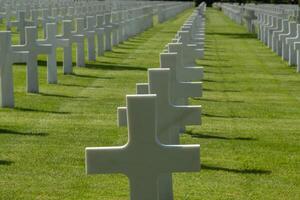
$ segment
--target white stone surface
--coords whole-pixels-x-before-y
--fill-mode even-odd
[[[38,69],[38,63],[37,65],[38,59],[38,55],[44,54],[48,55],[52,53],[52,47],[51,45],[43,44],[39,44],[37,41],[38,36],[37,29],[36,27],[26,27],[25,30],[25,39],[26,41],[24,45],[17,45],[12,47],[14,51],[28,51],[27,74],[27,92],[32,93],[38,93],[39,91]]]
[[[73,73],[72,54],[72,48],[73,44],[77,43],[76,54],[76,61],[78,66],[85,66],[84,57],[84,48],[79,48],[84,46],[84,36],[79,34],[75,34],[71,31],[73,30],[72,25],[72,21],[70,20],[63,20],[62,25],[63,32],[62,35],[56,37],[59,39],[68,39],[70,43],[70,45],[69,46],[64,48],[63,68],[64,74],[71,74]]]
[[[47,79],[49,84],[57,84],[57,63],[56,54],[57,56],[56,49],[59,48],[70,48],[70,44],[68,39],[59,39],[56,37],[57,33],[57,25],[54,23],[48,23],[46,26],[46,39],[44,40],[38,40],[38,43],[41,44],[47,44],[52,46],[52,50],[50,54],[48,55],[47,64]]]
[[[170,102],[170,83],[171,85],[170,69],[166,68],[162,68],[158,69],[149,69],[148,73],[149,87],[146,87],[146,84],[138,84],[145,89],[147,88],[150,89],[143,94],[157,94],[157,118],[158,140],[163,144],[179,144],[180,142],[179,136],[181,127],[188,125],[201,125],[201,106],[185,106],[175,105]],[[172,178],[172,174],[163,174],[159,179],[159,199],[173,199]],[[118,115],[119,125],[123,126],[127,125],[127,119],[123,118],[126,117],[127,107],[122,107],[118,109]]]
[[[12,64],[15,63],[27,63],[28,57],[28,52],[24,51],[16,52],[12,50],[11,43],[11,32],[7,31],[4,31],[0,32],[0,106],[3,107],[13,108],[14,106],[14,96],[13,75],[13,69]]]
[[[157,118],[156,95],[134,95],[127,96],[128,138],[128,144],[118,147],[86,148],[86,166],[88,174],[111,173],[122,173],[127,175],[130,181],[130,200],[159,200],[158,181],[159,177],[163,174],[169,174],[173,172],[188,172],[200,170],[200,156],[199,145],[164,145],[159,142],[157,138]],[[142,110],[145,112],[140,112]]]
[[[9,24],[11,24],[11,26],[13,26],[17,27],[17,29],[19,33],[20,39],[20,43],[21,45],[25,44],[26,41],[25,36],[25,27],[29,26],[33,26],[35,24],[31,21],[26,20],[25,15],[27,14],[23,11],[20,11],[18,16],[18,20],[17,21],[13,21]]]

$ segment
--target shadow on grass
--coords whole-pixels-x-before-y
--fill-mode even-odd
[[[204,170],[207,170],[222,171],[234,173],[242,174],[246,174],[263,175],[268,175],[272,173],[273,172],[269,170],[253,169],[234,169],[222,167],[214,166],[203,164],[201,164],[201,168]]]
[[[45,60],[38,60],[38,66],[41,66],[46,67],[47,65],[47,61]],[[57,66],[61,67],[62,65],[63,67],[63,62],[61,61],[57,61]],[[72,65],[73,67],[77,65],[76,64],[75,62],[72,62]]]
[[[195,100],[204,101],[213,102],[217,102],[232,103],[243,103],[246,101],[232,100],[222,100],[212,99],[208,99],[200,97],[201,98],[199,98],[196,97],[191,99]]]
[[[30,112],[41,113],[56,114],[72,114],[69,112],[60,112],[54,111],[40,110],[28,108],[15,107],[17,108],[14,108],[15,110],[25,112]]]
[[[0,129],[0,135],[5,135],[3,134],[7,135],[7,134],[11,135],[15,135],[30,136],[37,136],[42,137],[50,135],[47,133],[40,133],[24,132],[17,131],[5,129]]]
[[[211,74],[237,74],[233,72],[225,72],[221,71],[223,72],[219,71],[216,71],[204,70],[205,75],[206,73]],[[210,67],[214,67],[216,66],[212,66]]]
[[[8,166],[13,164],[15,162],[4,160],[0,160],[0,165],[4,165]]]
[[[217,115],[205,113],[202,113],[202,116],[206,117],[217,118],[233,118],[233,119],[235,118],[239,118],[242,119],[247,117],[235,116],[229,116]]]
[[[195,133],[195,131],[188,130],[184,133],[188,135],[189,135],[194,138],[211,139],[229,140],[233,140],[250,141],[257,141],[257,139],[256,138],[246,137],[229,137],[214,135],[211,134]]]
[[[59,83],[58,85],[70,87],[74,87],[87,88],[92,88],[96,89],[103,88],[103,86],[87,86],[75,84],[68,84],[64,83],[63,85],[63,83]]]
[[[256,34],[246,33],[232,33],[216,32],[207,32],[206,35],[220,36],[231,37],[229,38],[240,39],[257,39]]]
[[[64,98],[73,99],[86,99],[89,97],[77,96],[79,97],[74,96],[70,96],[64,95],[54,94],[44,93],[40,92],[39,95],[43,96],[52,97]]]
[[[238,81],[234,81],[224,80],[217,80],[207,79],[203,79],[203,82],[216,83],[238,83]]]
[[[89,75],[78,74],[72,73],[74,74],[70,74],[69,76],[73,76],[83,78],[98,79],[103,79],[110,80],[115,78],[113,77],[104,77]],[[92,64],[86,64],[86,68],[90,68],[89,66]]]
[[[203,91],[210,91],[215,92],[219,92],[228,93],[226,92],[231,93],[229,92],[233,93],[242,92],[239,90],[227,90],[229,89],[220,90],[212,89],[204,88]]]
[[[142,71],[147,71],[148,69],[143,67],[139,67],[133,66],[123,65],[115,64],[107,62],[101,62],[103,63],[95,64],[86,64],[86,68],[96,69],[109,70],[114,70],[118,71],[125,70]]]

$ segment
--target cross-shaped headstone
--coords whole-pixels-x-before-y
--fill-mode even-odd
[[[1,107],[6,107],[13,108],[14,106],[14,97],[13,76],[12,64],[15,63],[27,63],[28,56],[28,52],[16,52],[12,50],[11,45],[11,32],[7,31],[4,31],[0,32],[0,103]]]
[[[292,37],[286,38],[286,42],[289,47],[289,65],[296,65],[297,63],[297,55],[296,51],[294,47],[294,45],[296,42],[300,42],[300,24],[297,24],[296,36],[294,37]]]
[[[112,25],[111,23],[113,31],[112,34],[112,43],[114,46],[118,44],[118,30],[120,26],[119,24],[118,13],[119,12],[114,12],[112,15]]]
[[[178,58],[178,62],[176,66],[177,78],[181,81],[189,81],[202,80],[203,78],[204,71],[203,67],[188,66],[184,66],[184,60],[185,58],[183,52],[183,44],[181,43],[170,43],[169,42],[168,47],[169,52],[173,53],[177,53]]]
[[[32,93],[37,93],[39,92],[38,71],[38,65],[37,63],[38,59],[38,55],[44,54],[48,54],[49,55],[52,51],[52,46],[50,45],[46,45],[38,44],[37,40],[38,36],[37,29],[36,27],[26,27],[25,30],[25,35],[26,43],[23,45],[17,45],[12,47],[14,51],[27,51],[29,52],[28,56],[27,75],[27,92]]]
[[[26,40],[25,39],[25,27],[29,26],[33,26],[34,24],[34,22],[26,20],[25,15],[27,14],[23,11],[20,11],[18,14],[18,19],[17,21],[13,21],[11,22],[11,26],[15,26],[19,32],[20,36],[20,43],[21,45],[25,44]]]
[[[171,72],[171,82],[170,86],[171,88],[170,90],[171,102],[177,105],[188,105],[188,98],[191,97],[201,97],[202,95],[202,82],[182,82],[178,80],[176,66],[179,61],[178,62],[179,57],[178,57],[177,53],[161,53],[160,56],[160,67],[163,68],[170,68]]]
[[[96,17],[97,23],[96,21],[96,26],[97,42],[97,47],[98,53],[97,51],[98,56],[100,56],[104,55],[104,29],[105,31],[104,26],[104,16],[102,15],[97,15]]]
[[[88,57],[89,61],[94,61],[96,60],[95,45],[95,37],[96,33],[95,30],[96,22],[96,18],[93,16],[87,16],[87,28],[84,27],[84,19],[82,18],[77,18],[77,33],[80,34],[84,35],[87,39],[88,43]]]
[[[159,68],[157,69],[149,69],[148,73],[149,85],[149,89],[146,94],[157,94],[157,118],[158,140],[163,144],[179,144],[180,142],[179,138],[180,132],[181,127],[188,125],[201,125],[201,106],[181,106],[173,105],[170,101],[170,91],[169,93],[171,79],[170,76],[170,69],[164,68]],[[159,193],[160,199],[173,199],[172,178],[172,174],[163,174],[159,179]],[[119,126],[127,126],[127,107],[119,107],[118,110],[118,114]]]
[[[297,30],[296,32],[297,27],[297,23],[293,22],[290,22],[289,25],[289,30],[287,34],[283,34],[279,36],[279,40],[281,41],[282,45],[282,59],[284,60],[288,60],[289,58],[289,47],[287,43],[286,42],[286,38],[293,37],[295,37],[297,34]]]
[[[44,40],[39,40],[38,43],[41,44],[47,44],[52,46],[52,52],[48,55],[47,66],[47,79],[49,84],[56,84],[57,82],[57,64],[56,53],[56,49],[60,47],[62,48],[66,48],[70,46],[69,41],[68,39],[60,39],[56,38],[57,32],[57,27],[56,23],[48,23],[46,26],[46,39]]]
[[[187,66],[194,66],[196,65],[196,61],[194,61],[198,58],[202,58],[204,54],[204,53],[203,49],[198,49],[196,44],[190,44],[189,37],[189,33],[186,31],[179,31],[178,34],[180,39],[179,40],[182,44],[183,42],[183,47],[184,61],[184,65]]]
[[[63,20],[62,25],[63,32],[62,35],[57,36],[58,39],[68,39],[70,43],[70,45],[69,46],[64,48],[63,68],[64,74],[72,74],[73,72],[72,59],[72,46],[75,42],[77,44],[76,55],[77,66],[83,66],[85,65],[84,60],[84,48],[78,48],[84,46],[84,36],[79,34],[73,34],[72,29],[72,21],[70,20]]]
[[[158,179],[163,174],[168,174],[174,172],[188,172],[200,170],[200,156],[199,145],[164,145],[159,142],[157,138],[157,118],[156,95],[127,95],[128,137],[128,144],[118,147],[86,148],[86,169],[88,174],[95,174],[122,173],[127,175],[130,181],[130,200],[159,200],[158,189]],[[140,112],[142,110],[145,112]]]
[[[105,31],[104,29],[105,33],[105,50],[107,51],[111,51],[112,49],[112,41],[111,34],[113,30],[113,26],[111,22],[111,13],[107,13],[106,15],[105,13]]]

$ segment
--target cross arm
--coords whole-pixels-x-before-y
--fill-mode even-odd
[[[69,47],[70,46],[70,42],[69,39],[57,39],[56,42],[57,42],[57,46],[60,47]]]
[[[180,90],[181,90],[182,97],[201,97],[202,95],[202,82],[184,82],[180,83],[180,85],[181,87],[177,89]]]
[[[16,52],[12,52],[12,63],[27,63],[28,60],[28,56],[29,52],[25,51],[20,51]]]
[[[296,50],[300,50],[300,42],[296,42],[294,45],[294,47]]]
[[[13,45],[12,48],[13,51],[27,51],[27,46],[23,45]]]
[[[119,107],[117,112],[118,114],[117,118],[118,122],[118,126],[121,127],[126,127],[127,125],[127,107]]]
[[[38,45],[37,50],[39,54],[50,54],[52,51],[52,45],[46,44],[40,44],[42,45]]]
[[[170,171],[175,172],[190,172],[194,171],[195,172],[200,171],[200,145],[162,145],[161,156],[158,157],[156,162],[161,164],[162,167],[163,165],[163,172],[169,173]]]
[[[73,40],[77,42],[84,42],[84,35],[80,34],[73,34],[72,37]]]
[[[176,112],[181,114],[177,114],[178,118],[175,123],[177,123],[181,125],[181,126],[192,125],[200,125],[201,123],[201,106],[175,106]]]
[[[86,173],[89,174],[95,174],[120,173],[124,173],[125,170],[126,172],[126,165],[127,156],[125,155],[126,147],[127,146],[122,146],[120,147],[94,147],[86,148],[85,152],[86,158]]]
[[[203,78],[204,71],[203,67],[184,67],[182,73],[180,73],[180,77],[185,81],[189,81],[202,80]]]
[[[136,94],[148,94],[149,92],[149,84],[147,83],[137,83],[136,86]]]

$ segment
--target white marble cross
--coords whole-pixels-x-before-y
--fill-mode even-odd
[[[84,36],[79,34],[73,34],[72,29],[72,21],[70,20],[63,20],[62,24],[63,30],[63,31],[62,35],[56,37],[59,39],[68,39],[70,43],[70,45],[69,46],[64,48],[64,52],[63,67],[64,74],[73,74],[72,57],[72,45],[77,42],[76,57],[77,65],[80,66],[85,66],[84,57],[84,48],[80,48],[80,47],[84,47]]]
[[[25,45],[17,45],[12,47],[14,51],[28,51],[29,53],[28,57],[27,74],[27,92],[32,93],[38,93],[39,91],[38,70],[38,65],[37,63],[38,59],[38,55],[44,54],[48,54],[49,55],[52,51],[52,46],[47,44],[43,45],[44,44],[38,44],[37,40],[38,36],[37,28],[33,26],[34,27],[26,27],[25,30],[25,35],[26,41]]]
[[[188,105],[188,98],[191,97],[201,97],[202,95],[202,82],[182,82],[178,80],[176,66],[179,61],[178,62],[179,57],[178,57],[177,53],[161,53],[160,56],[160,67],[163,68],[170,68],[171,74],[171,82],[170,86],[171,86],[170,94],[171,98],[171,102],[177,105]]]
[[[29,26],[33,26],[34,24],[34,22],[26,20],[25,15],[27,14],[23,11],[20,11],[18,15],[18,19],[17,21],[13,21],[11,22],[11,26],[15,26],[19,32],[20,39],[20,43],[21,45],[25,44],[26,40],[25,42],[25,27]]]
[[[170,69],[164,68],[159,68],[157,69],[149,69],[148,73],[149,85],[149,90],[145,94],[157,94],[157,118],[158,140],[163,144],[180,144],[180,140],[179,137],[181,128],[187,125],[201,125],[201,106],[183,106],[173,105],[170,101],[170,84],[171,80],[170,75]],[[171,174],[163,174],[159,179],[159,193],[160,199],[173,199],[172,176]],[[118,110],[118,118],[119,126],[127,126],[127,107],[119,107]]]
[[[47,66],[47,79],[49,84],[57,84],[57,68],[56,49],[59,48],[66,48],[70,46],[69,40],[67,39],[60,39],[56,38],[57,32],[57,27],[56,23],[48,23],[46,26],[46,39],[44,40],[38,40],[38,44],[47,44],[52,46],[52,52],[48,55]]]
[[[80,34],[84,35],[87,39],[88,43],[87,42],[88,48],[88,60],[90,61],[94,61],[96,60],[95,43],[95,38],[96,34],[95,30],[96,22],[96,18],[93,16],[87,16],[86,21],[87,19],[87,26],[85,29],[84,24],[84,19],[82,18],[77,18],[77,33]]]
[[[184,65],[187,66],[194,66],[196,65],[196,61],[194,61],[198,58],[202,58],[204,54],[204,50],[202,49],[198,49],[196,44],[190,44],[189,37],[189,33],[186,31],[179,31],[178,34],[180,39],[179,40],[182,44],[183,42],[183,54],[185,59],[184,60]]]
[[[11,45],[11,32],[7,31],[2,31],[4,32],[0,32],[0,103],[1,107],[5,107],[12,108],[14,107],[14,96],[13,75],[13,69],[12,64],[15,63],[27,63],[28,56],[28,52],[24,51],[16,52],[12,50]]]
[[[289,27],[289,21],[287,20],[283,20],[282,23],[282,29],[273,33],[272,42],[273,40],[273,49],[274,47],[273,51],[275,50],[277,54],[281,56],[282,54],[282,42],[278,39],[280,39],[280,35],[288,33]]]
[[[297,30],[297,23],[293,22],[290,22],[289,25],[289,29],[288,33],[280,35],[279,38],[279,39],[282,44],[282,59],[284,60],[288,60],[289,58],[289,47],[287,43],[286,42],[286,38],[293,37],[295,37],[297,33],[296,28]]]
[[[109,14],[105,14],[105,31],[104,29],[105,33],[105,50],[107,51],[111,51],[112,49],[112,40],[111,35],[113,30],[113,26],[111,22],[111,13],[107,13]]]
[[[128,141],[127,145],[116,147],[102,147],[86,148],[86,170],[88,174],[98,174],[121,173],[125,174],[129,178],[130,184],[130,200],[159,200],[158,189],[158,179],[163,174],[169,174],[173,172],[195,172],[200,170],[200,145],[164,145],[159,142],[157,138],[157,116],[156,95],[127,95]]]
[[[119,17],[119,12],[116,12],[112,13],[112,26],[113,30],[112,35],[112,43],[114,46],[118,45],[119,41],[119,37],[118,34],[120,26]]]
[[[104,16],[102,15],[97,15],[96,18],[96,26],[97,42],[97,55],[100,56],[104,55],[104,29],[105,31],[104,26]]]
[[[183,44],[181,43],[169,43],[168,45],[168,49],[170,53],[177,53],[178,57],[178,62],[176,66],[177,78],[181,81],[191,81],[202,80],[203,78],[204,71],[203,67],[189,66],[184,66],[184,60],[185,58],[183,52]]]
[[[294,46],[295,43],[300,42],[300,24],[297,24],[296,32],[296,36],[294,37],[292,37],[286,38],[286,42],[288,46],[289,50],[289,65],[296,65],[297,63],[297,54],[295,49]]]

